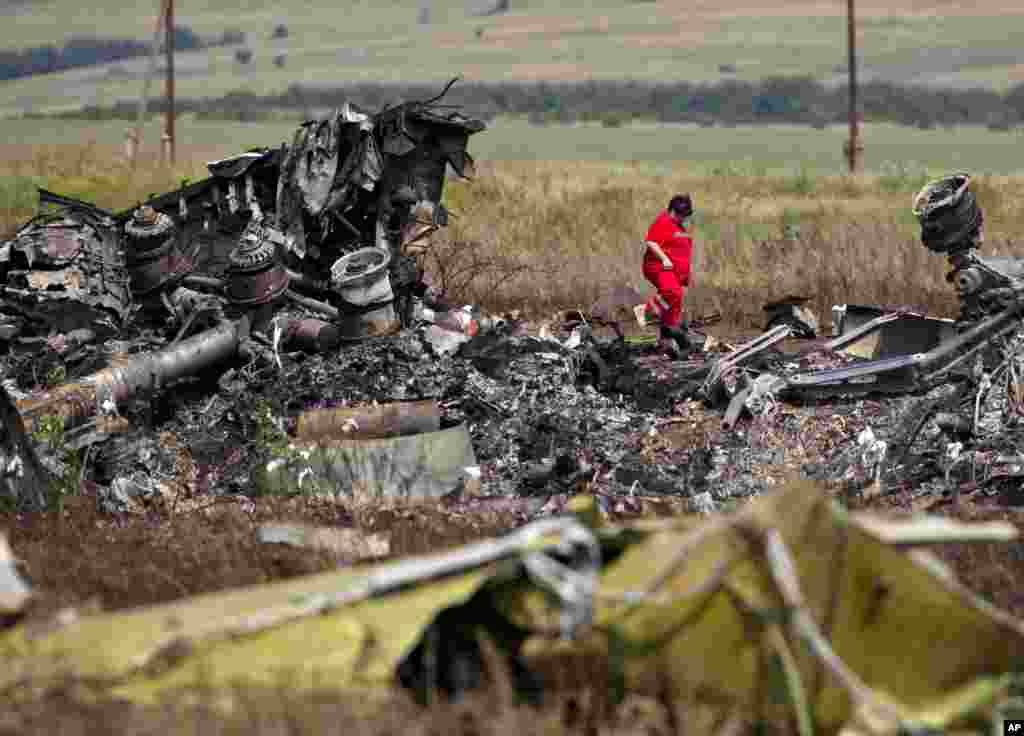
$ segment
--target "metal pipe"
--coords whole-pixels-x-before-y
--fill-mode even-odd
[[[855,16],[855,0],[848,0],[848,67],[849,89],[849,140],[847,144],[847,151],[850,174],[856,173],[860,167],[860,155],[863,149],[859,139],[858,120],[857,85],[856,23]]]
[[[362,238],[362,234],[358,228],[352,223],[340,212],[334,212],[335,216],[342,225],[346,227],[347,230],[357,238]]]
[[[335,320],[339,319],[340,313],[338,309],[333,306],[317,300],[299,295],[290,289],[285,291],[285,296],[292,301],[297,304],[311,310],[325,315]]]
[[[285,268],[289,278],[290,287],[321,294],[330,293],[331,290],[328,281],[316,281],[301,273]]]
[[[822,346],[822,349],[826,351],[836,351],[865,336],[870,333],[875,332],[887,323],[894,321],[900,317],[900,313],[896,312],[881,315],[863,324],[847,333],[840,335]]]
[[[61,386],[40,399],[19,403],[19,410],[28,432],[33,432],[44,417],[58,417],[66,430],[93,416],[109,401],[115,406],[137,393],[157,390],[168,384],[222,362],[236,354],[243,336],[248,333],[248,321],[244,318],[236,322],[228,322],[156,352],[140,354],[129,359],[122,365],[108,367],[77,382]]]
[[[878,377],[903,369],[918,367],[924,360],[924,356],[919,354],[894,357],[862,362],[847,367],[833,368],[796,374],[787,379],[788,383],[795,387],[819,386],[840,383],[845,381]]]
[[[185,276],[182,282],[183,285],[195,288],[222,292],[225,286],[226,281],[213,277],[190,274]]]

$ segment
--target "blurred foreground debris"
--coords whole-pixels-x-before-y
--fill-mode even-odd
[[[984,724],[1004,701],[1024,649],[1024,625],[969,593],[925,547],[936,543],[1004,542],[1016,538],[1016,529],[1005,523],[969,524],[927,517],[899,520],[846,512],[809,484],[797,483],[754,502],[739,513],[699,523],[687,518],[622,527],[594,526],[593,499],[576,502],[579,515],[540,520],[499,538],[436,555],[359,570],[343,570],[122,613],[87,615],[37,636],[16,629],[0,639],[7,656],[0,683],[9,698],[28,697],[79,677],[109,695],[144,702],[197,687],[223,696],[226,705],[242,686],[301,691],[328,686],[371,694],[397,683],[425,702],[439,695],[457,698],[503,670],[519,693],[533,702],[557,695],[557,681],[544,674],[576,666],[607,673],[607,690],[614,700],[630,692],[690,698],[757,721],[789,719],[799,733],[895,734]]]
[[[16,565],[17,561],[14,557],[5,536],[0,532],[0,628],[17,618],[23,611],[31,595],[30,589],[26,582],[21,578]]]

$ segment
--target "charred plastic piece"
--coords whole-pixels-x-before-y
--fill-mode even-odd
[[[146,299],[159,290],[167,290],[179,283],[192,269],[192,259],[180,252],[177,229],[172,218],[144,205],[135,211],[131,220],[125,224],[126,256],[132,294],[138,298]]]
[[[834,305],[832,311],[836,338],[825,345],[824,349],[870,360],[927,352],[937,347],[944,341],[955,338],[957,334],[953,320],[934,318],[913,312],[886,311],[876,307],[857,305]]]
[[[228,299],[233,305],[245,307],[265,305],[272,302],[284,293],[289,284],[288,272],[279,261],[274,243],[261,228],[251,228],[246,231],[239,244],[231,253],[229,257],[228,281],[226,290]]]
[[[937,253],[952,253],[970,248],[980,241],[983,216],[973,192],[969,190],[970,178],[967,174],[956,174],[927,184],[915,197],[912,209],[921,224],[921,239],[926,248]]]

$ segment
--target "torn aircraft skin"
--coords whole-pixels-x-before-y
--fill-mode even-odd
[[[330,117],[302,124],[290,145],[253,151],[209,164],[210,177],[151,199],[138,210],[110,214],[84,202],[40,190],[40,206],[58,210],[38,215],[0,247],[0,282],[4,291],[0,317],[0,342],[64,334],[80,328],[92,330],[92,339],[105,339],[123,327],[135,308],[150,321],[175,331],[189,324],[191,313],[211,308],[204,294],[237,307],[250,307],[274,301],[301,305],[330,318],[343,333],[346,321],[357,326],[353,339],[363,338],[361,314],[383,315],[387,329],[412,322],[413,297],[425,291],[415,245],[428,233],[447,224],[448,215],[441,202],[447,168],[462,176],[473,176],[473,160],[466,149],[469,137],[485,128],[483,123],[438,104],[448,87],[438,97],[426,102],[404,102],[373,115],[348,103]],[[334,268],[344,256],[370,251],[384,253],[385,272],[367,283],[364,263],[349,263],[343,274]],[[384,279],[370,299],[350,301],[353,282],[372,285]],[[246,238],[254,244],[251,252],[232,257]],[[251,262],[255,255],[266,255],[266,263]]]
[[[739,512],[697,524],[685,518],[616,527],[601,526],[592,498],[575,501],[576,514],[537,521],[505,536],[437,555],[202,596],[135,611],[83,616],[36,635],[16,629],[0,637],[8,665],[0,675],[7,698],[67,685],[68,677],[86,678],[97,691],[143,703],[198,688],[221,695],[226,706],[240,686],[300,691],[328,687],[363,693],[369,710],[375,693],[397,684],[424,701],[440,695],[456,698],[483,685],[488,668],[501,661],[518,693],[533,703],[558,694],[546,673],[601,660],[612,699],[629,692],[696,697],[697,701],[767,718],[792,717],[802,733],[878,735],[953,728],[989,719],[1008,695],[1013,672],[1024,651],[1024,625],[969,593],[925,548],[938,543],[1007,542],[1017,537],[1012,525],[996,522],[971,524],[930,517],[900,520],[846,512],[809,484],[798,483],[759,499]]]

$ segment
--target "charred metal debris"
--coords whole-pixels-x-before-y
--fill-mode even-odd
[[[586,312],[566,313],[535,331],[514,317],[497,318],[443,304],[429,288],[417,257],[449,218],[441,200],[447,167],[466,177],[474,170],[466,142],[484,125],[438,103],[439,98],[368,113],[350,105],[299,128],[292,143],[209,164],[210,177],[116,214],[41,189],[41,212],[0,247],[0,347],[5,347],[5,381],[29,434],[59,436],[68,448],[86,452],[78,483],[112,511],[217,494],[320,491],[395,497],[438,496],[461,507],[515,507],[525,517],[560,511],[573,493],[592,492],[608,513],[639,511],[651,497],[681,499],[690,510],[709,512],[734,498],[756,495],[793,473],[841,481],[858,493],[984,490],[1015,503],[1024,467],[1019,418],[1024,410],[1024,267],[1017,259],[980,257],[982,215],[964,174],[930,184],[913,200],[925,247],[947,257],[962,309],[956,320],[855,305],[836,306],[826,343],[804,297],[790,296],[766,306],[766,331],[739,345],[725,344],[705,332],[713,317],[687,325],[698,354],[672,361],[621,329],[641,296],[622,293]],[[327,436],[296,432],[311,412],[335,412]],[[396,404],[395,425],[360,407]],[[43,452],[55,475],[69,472],[65,462]],[[793,352],[792,337],[813,341]],[[432,464],[416,460],[425,454],[445,458]]]

